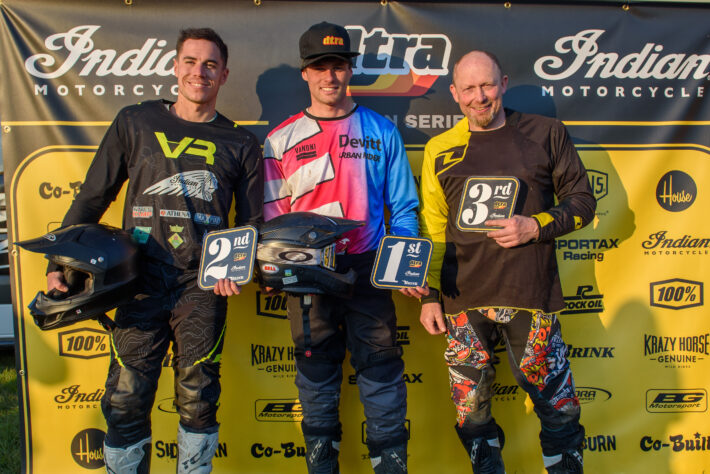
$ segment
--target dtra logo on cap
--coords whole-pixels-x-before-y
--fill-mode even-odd
[[[346,29],[342,26],[326,22],[321,22],[310,27],[301,37],[299,41],[300,56],[302,60],[301,67],[302,69],[324,57],[331,56],[348,59],[361,54],[357,51],[351,51],[350,42],[350,38]]]
[[[327,36],[323,38],[323,45],[344,45],[344,41],[342,37],[328,36]]]

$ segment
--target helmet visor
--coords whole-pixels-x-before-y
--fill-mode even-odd
[[[276,264],[287,265],[308,265],[319,266],[327,269],[333,271],[335,270],[335,242],[323,248],[290,247],[282,246],[274,246],[258,244],[256,258],[260,261],[265,261]]]

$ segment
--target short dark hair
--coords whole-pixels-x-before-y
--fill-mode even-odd
[[[228,58],[228,50],[227,46],[219,35],[212,28],[186,28],[181,30],[176,43],[176,50],[178,57],[185,41],[189,39],[206,40],[214,43],[219,50],[225,66],[226,66]]]

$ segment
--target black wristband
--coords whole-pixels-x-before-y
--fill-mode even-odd
[[[436,302],[440,302],[440,293],[438,289],[430,287],[429,290],[429,294],[420,298],[420,302],[423,304]]]

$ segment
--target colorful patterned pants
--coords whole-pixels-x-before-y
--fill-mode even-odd
[[[491,413],[492,387],[495,380],[494,354],[493,349],[502,338],[506,348],[511,369],[517,382],[529,395],[542,425],[540,436],[544,452],[552,453],[582,445],[585,430],[579,423],[580,408],[567,355],[567,348],[562,339],[560,325],[556,315],[505,308],[485,308],[446,316],[448,346],[445,352],[445,357],[449,370],[451,394],[457,409],[458,426],[476,427],[489,424],[492,419]]]

